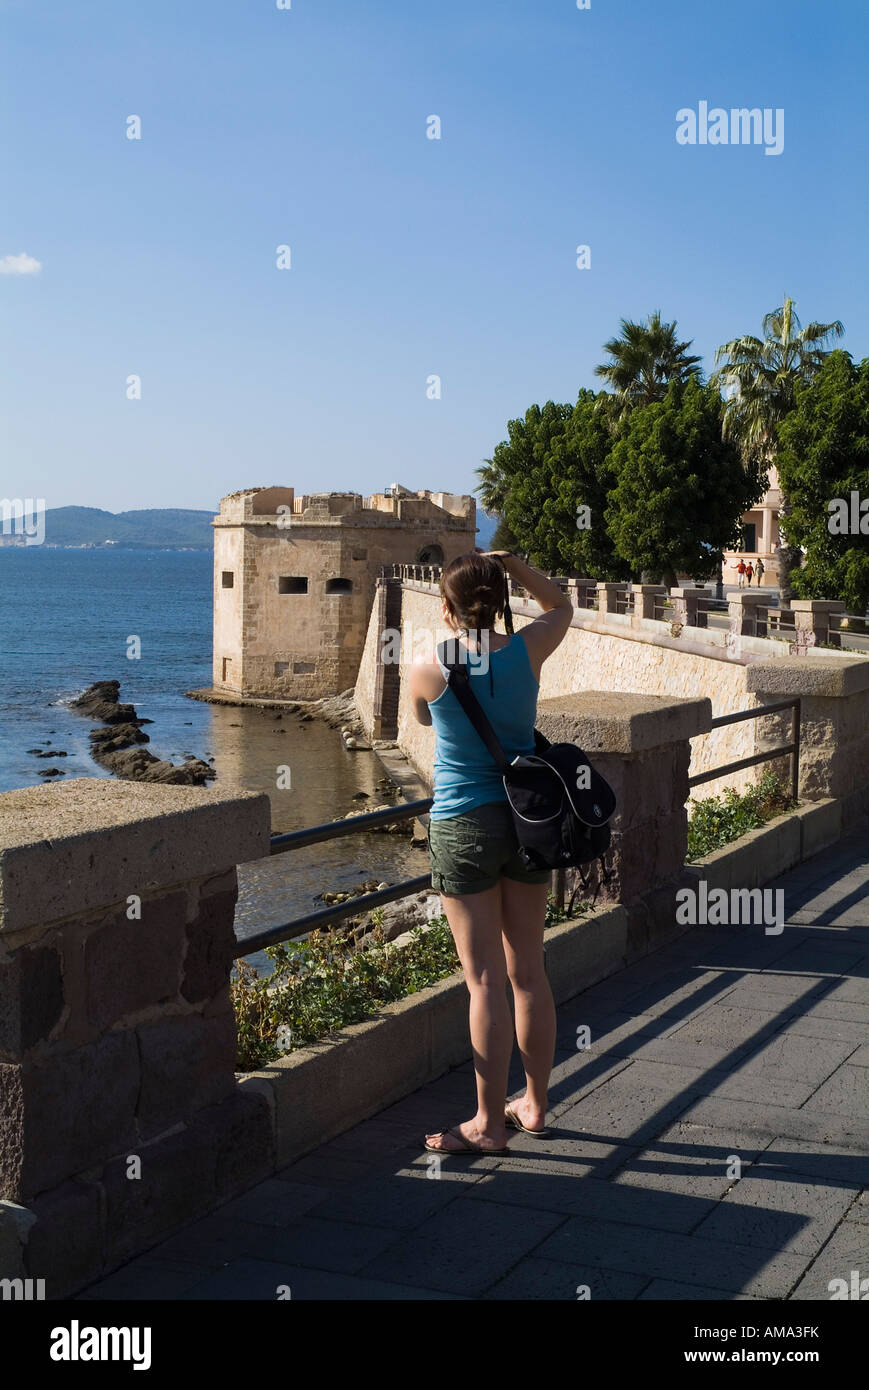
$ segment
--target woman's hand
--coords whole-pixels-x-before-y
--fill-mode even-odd
[[[506,565],[506,560],[512,557],[511,552],[503,551],[485,551],[478,547],[475,548],[477,553],[490,558],[494,558],[499,560]]]

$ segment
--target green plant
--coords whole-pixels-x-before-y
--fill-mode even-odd
[[[371,912],[374,927],[363,945],[350,936],[316,930],[305,941],[289,942],[265,950],[274,967],[270,976],[262,976],[243,960],[239,961],[230,986],[237,1022],[239,1070],[255,1070],[292,1051],[375,1014],[385,1004],[413,994],[451,975],[460,967],[452,936],[443,914],[411,931],[411,940],[400,945],[382,940],[382,908]],[[551,894],[547,900],[546,928],[566,918]],[[580,904],[573,914],[583,911],[587,904]]]
[[[268,948],[266,953],[273,965],[272,975],[264,978],[243,963],[231,985],[238,1027],[238,1066],[243,1070],[253,1069],[375,1013],[381,1006],[434,983],[455,971],[458,964],[453,941],[445,920],[435,919],[427,929],[415,928],[410,942],[399,947],[383,940],[382,928],[376,924],[365,944],[359,946],[351,935],[337,936],[333,931],[313,931],[305,941]]]
[[[759,828],[775,816],[794,807],[795,803],[788,788],[783,784],[772,770],[768,769],[754,786],[741,794],[728,787],[722,795],[690,801],[689,806],[693,808],[689,817],[687,862],[692,862],[729,843],[751,830]]]

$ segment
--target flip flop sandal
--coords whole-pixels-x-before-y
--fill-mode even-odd
[[[505,1117],[506,1123],[525,1133],[535,1137],[542,1137],[547,1135],[548,1131],[546,1127],[536,1130],[525,1127],[511,1107],[507,1107],[505,1111]]]
[[[438,1134],[448,1134],[458,1139],[463,1147],[459,1150],[446,1149],[434,1146],[426,1142],[424,1146],[429,1151],[441,1154],[448,1154],[454,1156],[462,1156],[466,1154],[483,1155],[499,1155],[509,1153],[509,1149],[505,1147],[497,1149],[484,1148],[467,1140],[457,1127],[438,1132]]]

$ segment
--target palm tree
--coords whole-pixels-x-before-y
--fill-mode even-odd
[[[486,513],[502,516],[505,507],[507,492],[507,480],[501,470],[495,463],[493,459],[489,458],[484,460],[482,465],[475,470],[476,474],[480,481],[476,489],[479,495],[481,504]]]
[[[725,399],[723,430],[725,436],[739,441],[745,458],[760,457],[771,466],[775,461],[778,423],[795,407],[797,383],[812,380],[829,354],[824,345],[832,338],[840,338],[845,330],[840,320],[827,323],[811,322],[803,329],[794,308],[794,301],[786,297],[783,305],[764,316],[762,324],[763,339],[746,336],[725,343],[716,350],[715,362],[724,364],[713,373],[712,380],[731,393]],[[789,606],[792,596],[790,577],[798,553],[786,543],[779,552],[781,606]],[[790,511],[790,500],[782,494],[780,518],[786,518]],[[783,534],[786,542],[786,520]]]
[[[684,383],[691,377],[699,376],[700,357],[687,355],[692,342],[677,342],[675,321],[668,324],[662,322],[660,311],[654,311],[646,322],[637,323],[621,319],[621,336],[604,344],[604,351],[610,354],[612,361],[595,366],[595,373],[606,380],[616,395],[608,399],[621,418],[633,407],[648,405],[663,399],[670,384],[674,379]],[[608,402],[604,395],[601,408]]]

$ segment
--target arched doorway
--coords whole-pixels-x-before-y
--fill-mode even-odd
[[[416,563],[425,565],[442,566],[444,562],[444,555],[442,547],[437,544],[431,544],[421,548],[417,557]]]

